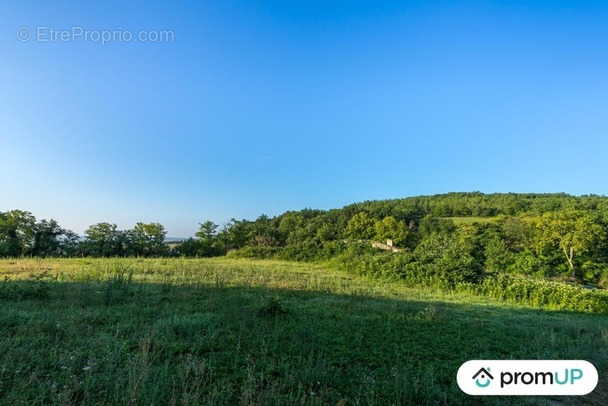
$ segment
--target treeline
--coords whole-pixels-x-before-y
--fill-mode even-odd
[[[484,271],[502,271],[515,274],[562,278],[595,284],[608,284],[608,198],[601,196],[571,196],[564,194],[508,194],[452,193],[442,195],[364,202],[329,211],[309,210],[288,212],[273,218],[262,216],[253,221],[232,220],[222,228],[209,222],[203,224],[197,238],[185,241],[181,248],[182,255],[221,255],[234,250],[232,255],[263,258],[274,257],[290,260],[324,260],[346,257],[355,250],[371,257],[383,258],[385,252],[371,249],[370,241],[386,242],[389,238],[401,250],[398,257],[420,269],[425,268],[427,276],[434,268],[439,278],[447,277],[446,272],[454,279],[474,280]],[[383,272],[384,268],[376,263],[368,272]],[[357,261],[358,267],[366,261]]]
[[[506,194],[450,193],[441,195],[364,202],[329,211],[307,209],[287,212],[273,218],[263,215],[254,220],[231,220],[221,226],[210,221],[202,222],[195,236],[176,244],[164,244],[165,233],[163,225],[138,223],[132,230],[117,230],[116,225],[101,222],[88,228],[83,239],[52,221],[37,221],[30,213],[21,211],[0,212],[0,256],[217,256],[229,254],[239,256],[307,261],[332,259],[365,273],[419,274],[452,283],[476,281],[483,273],[498,271],[514,274],[561,278],[600,285],[608,285],[608,198],[601,196],[572,196],[564,194]],[[396,254],[371,248],[371,241],[385,242],[389,239],[401,250]]]
[[[162,256],[170,254],[170,250],[165,241],[166,232],[161,224],[155,223],[137,223],[133,229],[125,230],[118,230],[116,224],[100,223],[90,226],[85,232],[85,238],[81,238],[77,233],[63,228],[54,220],[37,220],[30,212],[19,210],[13,210],[5,212],[0,212],[0,257],[67,257],[84,256],[105,257],[128,256]]]

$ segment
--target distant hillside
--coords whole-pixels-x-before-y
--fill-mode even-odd
[[[551,211],[555,211],[570,207],[585,210],[595,210],[599,204],[606,204],[608,197],[597,195],[574,196],[563,193],[538,194],[534,193],[504,193],[486,194],[479,192],[452,192],[452,193],[384,200],[368,201],[348,205],[339,210],[353,213],[364,211],[379,217],[392,216],[411,219],[419,219],[426,216],[435,217],[491,217],[499,215],[517,215],[523,213],[529,213],[540,214]]]

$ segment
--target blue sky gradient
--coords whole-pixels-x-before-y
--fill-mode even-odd
[[[220,224],[232,217],[254,219],[263,212],[271,216],[306,207],[328,209],[359,201],[458,191],[507,192],[565,192],[573,194],[608,194],[608,114],[608,3],[600,1],[285,1],[95,2],[7,0],[0,5],[0,143],[0,210],[25,209],[40,218],[54,218],[80,234],[90,225],[104,220],[129,229],[138,221],[163,223],[171,236],[189,236],[208,218]],[[172,31],[172,42],[111,41],[105,44],[80,38],[53,42],[37,36],[39,28],[71,31],[75,27],[90,31]],[[23,26],[33,35],[23,42],[16,35]]]

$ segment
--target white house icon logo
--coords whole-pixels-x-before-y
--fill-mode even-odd
[[[471,379],[475,379],[475,383],[478,387],[483,388],[489,386],[491,382],[494,378],[490,373],[490,368],[481,368]],[[486,381],[483,383],[480,382],[480,379]]]
[[[494,396],[498,395],[513,396],[539,396],[568,396],[585,395],[593,391],[597,385],[599,376],[594,365],[584,360],[471,360],[462,364],[458,370],[456,378],[460,388],[465,394],[477,396]]]

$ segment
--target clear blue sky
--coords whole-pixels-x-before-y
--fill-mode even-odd
[[[63,226],[82,233],[89,225],[104,221],[117,223],[124,230],[139,221],[163,223],[171,236],[190,236],[208,218],[220,224],[232,217],[254,219],[263,212],[271,216],[307,207],[329,209],[360,201],[456,191],[608,193],[608,1],[232,1],[49,1],[5,0],[0,5],[0,210],[25,209],[40,218],[55,218]],[[172,41],[134,41],[139,32],[172,31]],[[116,40],[101,44],[101,31],[120,31]],[[67,39],[51,41],[50,30],[67,31]],[[89,30],[89,39],[75,35]]]

